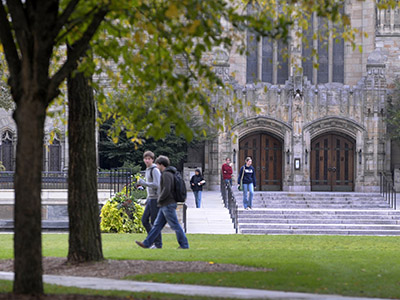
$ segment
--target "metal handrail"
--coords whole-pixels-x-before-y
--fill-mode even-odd
[[[234,226],[235,232],[238,233],[238,207],[232,188],[230,184],[226,184],[224,180],[222,178],[221,180],[221,195],[223,199],[224,205],[228,210]]]
[[[394,209],[395,210],[397,210],[396,203],[396,191],[391,180],[388,179],[386,175],[382,172],[380,172],[380,193],[386,200],[390,207]]]

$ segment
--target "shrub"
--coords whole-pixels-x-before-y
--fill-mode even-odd
[[[100,227],[103,232],[126,233],[142,233],[145,229],[142,224],[141,220],[144,210],[144,209],[138,202],[138,198],[135,198],[132,194],[129,198],[125,193],[117,193],[114,197],[107,201],[101,210],[101,220]]]

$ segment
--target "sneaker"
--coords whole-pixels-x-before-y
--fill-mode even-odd
[[[151,247],[148,248],[151,249],[157,249],[157,248],[154,243]]]
[[[248,207],[249,210],[252,210],[252,207]]]

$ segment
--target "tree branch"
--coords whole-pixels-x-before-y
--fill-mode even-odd
[[[66,8],[63,12],[59,17],[56,25],[54,31],[54,38],[56,37],[61,30],[62,28],[67,22],[69,18],[75,10],[76,6],[79,4],[80,0],[71,0],[68,4]]]
[[[28,53],[31,53],[31,48],[30,44],[32,44],[33,37],[30,29],[30,25],[28,22],[27,16],[21,1],[17,1],[7,0],[7,6],[12,20],[13,28],[18,45],[21,52],[21,57],[29,57]]]
[[[0,40],[3,46],[10,73],[10,77],[9,84],[11,85],[13,93],[16,93],[18,90],[19,83],[18,79],[21,68],[21,63],[15,43],[13,38],[10,24],[8,20],[6,12],[2,1],[0,1]],[[14,97],[14,100],[18,100],[20,97]]]
[[[51,78],[47,93],[47,102],[50,103],[58,94],[58,87],[62,82],[74,68],[74,66],[79,59],[83,56],[85,52],[88,48],[90,42],[97,30],[101,23],[104,19],[109,10],[108,6],[100,8],[98,12],[94,15],[92,21],[85,32],[82,37],[71,46],[72,50],[69,54],[67,60],[64,64],[52,78]]]

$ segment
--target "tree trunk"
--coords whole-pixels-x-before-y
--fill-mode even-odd
[[[81,73],[76,73],[75,76],[68,78],[68,106],[69,110],[68,125],[69,153],[68,192],[69,236],[69,244],[68,261],[73,262],[98,261],[103,259],[99,219],[99,210],[97,190],[97,172],[96,155],[95,122],[95,108],[92,88],[88,85],[88,79]]]
[[[44,123],[46,112],[46,107],[45,102],[32,92],[30,95],[27,91],[23,105],[18,105],[14,113],[14,118],[17,124],[18,136],[16,155],[16,171],[14,181],[15,198],[14,219],[14,255],[15,259],[14,264],[15,277],[13,291],[18,294],[43,294],[42,269],[42,250],[41,227],[41,177],[43,154]]]

